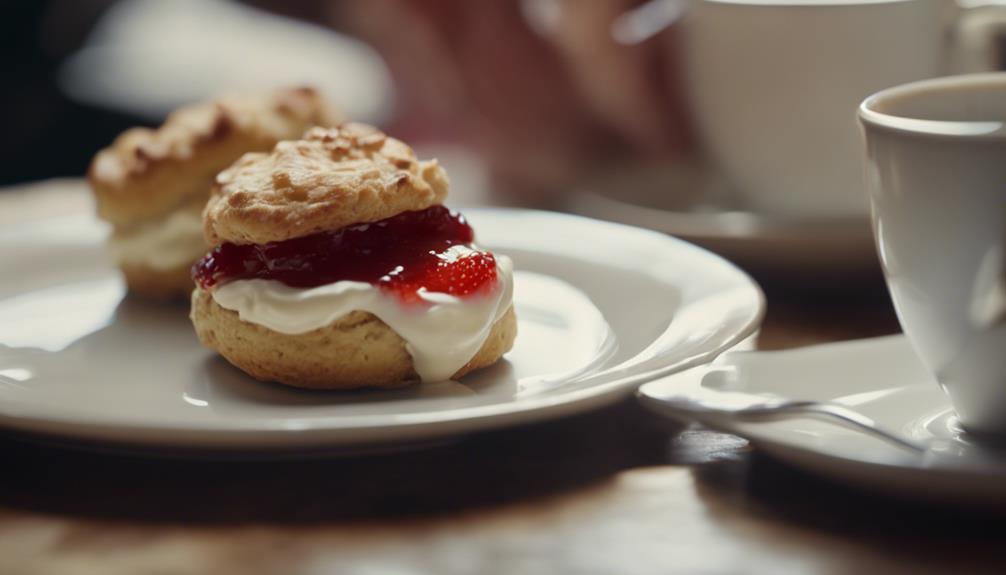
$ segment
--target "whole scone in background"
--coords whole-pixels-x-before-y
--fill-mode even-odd
[[[419,161],[410,147],[367,125],[347,124],[335,129],[311,129],[302,140],[279,142],[270,154],[248,154],[218,176],[204,214],[204,232],[208,243],[263,244],[388,218],[406,211],[421,210],[444,202],[449,185],[445,171],[434,161]],[[237,313],[217,305],[210,292],[197,287],[192,295],[191,318],[201,342],[253,377],[300,387],[320,389],[349,389],[363,387],[398,387],[419,381],[405,342],[394,330],[370,312],[356,311],[314,331],[293,335],[280,333],[240,319]],[[453,375],[457,378],[475,369],[491,365],[512,348],[518,327],[512,305],[492,326],[487,339],[471,360]]]
[[[190,267],[207,249],[201,233],[201,215],[216,175],[247,152],[266,151],[282,140],[297,137],[310,127],[336,125],[342,118],[317,92],[310,88],[291,88],[264,94],[226,97],[176,110],[158,129],[133,128],[120,135],[111,146],[99,152],[92,161],[87,176],[96,201],[98,215],[114,226],[109,246],[125,276],[131,291],[151,297],[164,298],[188,296],[193,286],[189,273]]]

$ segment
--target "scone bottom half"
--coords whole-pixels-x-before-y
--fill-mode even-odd
[[[457,378],[498,361],[513,345],[518,326],[511,302],[512,286],[509,262],[475,246],[473,230],[461,215],[442,206],[447,190],[447,175],[435,161],[420,162],[409,147],[369,126],[347,124],[334,129],[310,129],[302,140],[281,142],[269,154],[248,154],[219,176],[204,214],[204,233],[213,250],[193,267],[192,320],[200,341],[254,378],[310,389],[396,388],[420,382]]]
[[[404,340],[389,326],[372,314],[360,311],[351,313],[328,325],[302,334],[282,334],[257,324],[242,321],[236,312],[221,307],[205,289],[197,288],[192,295],[192,320],[201,343],[217,352],[233,365],[256,379],[280,383],[305,389],[344,390],[363,388],[399,388],[420,382]],[[488,337],[478,351],[451,379],[458,379],[473,371],[494,364],[512,347],[517,331],[516,316],[511,306],[500,320],[494,323]]]
[[[341,122],[341,116],[319,92],[309,87],[294,87],[261,93],[226,96],[180,108],[171,113],[157,129],[133,128],[123,133],[108,147],[98,152],[89,166],[87,178],[95,199],[98,216],[113,225],[109,247],[126,280],[130,293],[152,299],[186,300],[193,289],[190,268],[211,246],[203,242],[202,214],[217,174],[247,153],[268,151],[281,141],[296,138],[312,126],[332,126]]]

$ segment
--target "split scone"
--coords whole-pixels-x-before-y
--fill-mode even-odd
[[[249,153],[218,176],[203,216],[206,241],[216,247],[195,266],[191,317],[201,342],[253,377],[305,388],[344,389],[363,387],[397,387],[420,381],[443,381],[492,364],[513,346],[517,323],[512,307],[512,267],[509,259],[475,247],[473,230],[462,216],[442,206],[448,190],[447,174],[435,161],[419,162],[410,147],[366,125],[346,124],[335,129],[310,129],[302,140],[279,142],[271,153]]]
[[[88,179],[96,200],[98,215],[113,225],[113,232],[107,244],[131,291],[151,297],[164,298],[188,296],[193,288],[190,272],[192,264],[208,251],[203,239],[201,215],[216,175],[248,151],[269,151],[278,141],[297,137],[310,127],[335,125],[341,120],[313,88],[292,88],[261,95],[224,98],[179,109],[171,114],[159,129],[133,128],[120,135],[113,144],[95,155],[88,172]]]

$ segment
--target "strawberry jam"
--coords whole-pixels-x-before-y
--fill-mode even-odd
[[[491,291],[497,279],[496,262],[492,254],[472,247],[474,236],[472,229],[461,215],[438,205],[421,211],[405,212],[384,220],[261,245],[238,245],[224,242],[193,266],[193,279],[204,289],[239,279],[263,279],[276,280],[293,287],[308,288],[344,280],[367,282],[396,295],[405,302],[420,302],[419,290],[464,296]]]

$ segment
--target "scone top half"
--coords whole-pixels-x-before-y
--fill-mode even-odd
[[[246,154],[229,169],[219,174],[204,213],[204,233],[207,243],[212,246],[228,242],[236,244],[265,244],[388,218],[403,212],[421,210],[443,202],[448,192],[448,177],[437,161],[419,161],[410,147],[370,126],[348,123],[336,128],[311,128],[301,140],[279,142],[270,153]]]
[[[133,128],[120,135],[111,146],[99,152],[92,161],[87,176],[96,200],[98,215],[118,228],[125,228],[160,217],[196,198],[206,199],[216,175],[246,152],[270,150],[279,140],[297,137],[313,125],[336,125],[340,120],[339,114],[311,87],[278,90],[265,94],[226,97],[178,109],[157,129]]]

